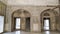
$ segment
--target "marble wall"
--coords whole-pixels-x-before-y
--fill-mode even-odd
[[[27,10],[31,15],[30,17],[31,19],[30,25],[31,23],[30,27],[31,25],[30,29],[32,30],[30,31],[41,32],[41,23],[40,18],[41,20],[40,16],[41,17],[40,15],[42,11],[49,9],[53,9],[54,7],[41,6],[7,6],[6,15],[7,15],[6,18],[6,24],[9,24],[7,26],[9,27],[6,27],[7,32],[8,31],[11,31],[11,28],[12,24],[11,26],[12,21],[12,17],[11,17],[13,12],[19,9]],[[59,9],[58,8],[54,10],[57,11],[55,12],[59,13]],[[34,27],[33,29],[34,25],[37,25],[36,29],[38,30],[34,30]]]
[[[50,7],[46,6],[34,6],[22,5],[7,5],[7,6],[4,4],[0,2],[0,15],[4,15],[5,17],[5,31],[7,31],[11,32],[12,26],[11,28],[12,24],[12,13],[17,10],[22,9],[22,10],[26,10],[30,13],[31,17],[30,15],[31,22],[30,23],[31,28],[30,26],[31,32],[41,32],[42,27],[41,29],[42,25],[41,27],[41,19],[40,21],[41,17],[42,16],[40,16],[42,12],[48,9],[52,9],[56,7],[55,6],[51,7],[50,5]],[[58,28],[56,29],[60,31],[59,27],[60,28],[59,22],[60,21],[56,21],[57,26],[56,27]],[[59,8],[55,8],[57,9],[53,9],[59,14]],[[55,24],[54,21],[54,19],[53,19],[52,20],[53,23],[51,26],[54,27],[52,26],[56,26],[54,25],[53,24]],[[22,27],[24,28],[24,24]],[[57,17],[55,16],[52,18]],[[56,18],[55,19],[59,20],[57,19],[59,18]],[[55,28],[51,29],[54,30],[54,29]],[[35,27],[36,24],[36,29]],[[60,15],[56,15],[58,16]],[[58,24],[57,25],[57,23],[58,23]]]

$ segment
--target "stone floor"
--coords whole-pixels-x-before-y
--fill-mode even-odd
[[[20,31],[16,31],[14,32],[2,33],[5,34],[60,34],[60,32],[52,32],[46,31],[41,33],[37,33],[29,32]]]

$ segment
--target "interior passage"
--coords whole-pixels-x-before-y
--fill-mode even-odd
[[[0,33],[4,32],[3,31],[4,25],[4,16],[0,16]]]
[[[44,30],[49,30],[49,19],[44,19]]]
[[[16,29],[20,29],[20,24],[21,20],[20,22],[21,19],[20,18],[16,18]]]

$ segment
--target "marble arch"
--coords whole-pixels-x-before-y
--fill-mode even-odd
[[[58,14],[55,10],[47,9],[48,10],[44,10],[43,13],[42,11],[40,15],[41,19],[40,18],[41,24],[41,31],[45,30],[44,29],[44,21],[43,23],[44,19],[45,18],[49,18],[50,20],[50,25],[49,23],[50,27],[49,25],[50,29],[50,32],[52,30],[53,31],[57,30],[56,26],[57,26],[56,22],[57,24],[56,19],[56,18],[58,15]],[[44,14],[50,14],[47,16],[45,15],[44,17]]]
[[[14,24],[14,18],[16,18],[18,17],[21,18],[21,29],[20,30],[23,30],[26,31],[26,27],[28,26],[26,25],[26,18],[30,18],[31,17],[31,14],[27,10],[19,9],[13,12],[12,14],[12,28],[11,28],[11,31],[14,31],[15,24]],[[29,28],[30,28],[30,27]],[[30,29],[29,30],[30,30]]]

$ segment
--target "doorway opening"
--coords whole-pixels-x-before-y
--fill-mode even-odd
[[[0,16],[0,33],[2,33],[4,29],[4,16]]]
[[[16,18],[16,29],[20,29],[20,25],[21,21],[20,22],[21,19],[20,18]]]
[[[21,22],[21,18],[14,18],[15,24],[15,30],[20,30],[21,26],[20,28]]]
[[[27,17],[26,20],[26,31],[30,31],[30,17]]]
[[[44,18],[43,22],[44,20],[44,30],[48,30],[49,32],[50,28],[50,18]]]

